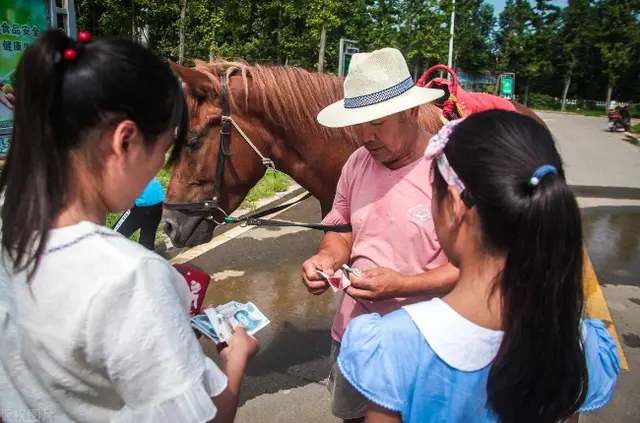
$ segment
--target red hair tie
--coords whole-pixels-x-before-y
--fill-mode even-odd
[[[65,49],[63,53],[63,58],[68,61],[75,61],[77,58],[77,51],[73,49]]]
[[[78,50],[70,48],[63,51],[62,57],[67,61],[75,61],[78,56]],[[79,32],[77,37],[78,41],[82,44],[86,44],[90,41],[91,37],[88,31],[84,31]],[[77,47],[83,47],[82,45]]]
[[[84,44],[88,43],[89,42],[91,37],[89,32],[85,31],[80,31],[82,32],[79,32],[77,37],[78,41]]]

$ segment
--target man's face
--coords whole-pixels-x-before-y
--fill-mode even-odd
[[[357,125],[355,128],[357,136],[361,139],[365,147],[370,153],[374,159],[384,164],[392,162],[399,159],[406,151],[405,141],[406,135],[402,133],[408,126],[408,119],[411,111],[405,111],[373,121]]]

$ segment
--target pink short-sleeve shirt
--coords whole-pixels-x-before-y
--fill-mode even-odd
[[[431,212],[431,202],[432,190],[430,180],[431,162],[422,158],[400,169],[391,170],[375,160],[365,148],[360,148],[353,153],[344,166],[339,180],[332,210],[322,222],[332,224],[351,224],[353,238],[350,265],[362,271],[378,267],[388,268],[405,275],[415,275],[438,267],[449,262],[438,243]],[[345,294],[335,317],[332,329],[332,337],[339,342],[349,322],[358,315],[376,312],[385,315],[405,305],[429,299],[433,296],[419,296],[408,298],[396,298],[375,302],[355,299]]]

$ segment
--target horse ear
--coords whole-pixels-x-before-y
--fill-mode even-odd
[[[199,59],[194,59],[194,62],[196,67],[201,67],[206,66],[210,63]]]
[[[205,73],[193,68],[189,68],[179,65],[172,61],[168,60],[169,65],[173,71],[177,74],[185,85],[186,85],[196,93],[204,96],[214,88],[209,77]]]

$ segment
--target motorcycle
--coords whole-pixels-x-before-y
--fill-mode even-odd
[[[630,122],[626,122],[621,113],[617,111],[613,110],[608,112],[608,127],[609,131],[613,132],[617,132],[619,129],[623,129],[625,131],[629,131],[630,127]]]

